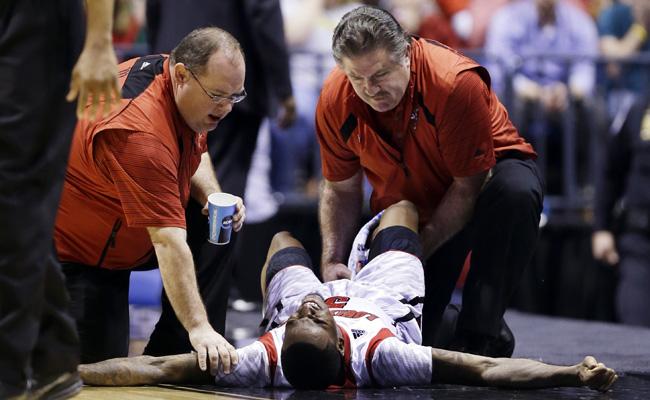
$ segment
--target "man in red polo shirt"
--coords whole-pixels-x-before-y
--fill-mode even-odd
[[[542,185],[534,162],[535,152],[518,134],[502,105],[490,89],[490,76],[484,68],[441,44],[409,36],[388,12],[370,7],[360,7],[345,15],[334,32],[333,53],[338,65],[325,82],[316,112],[317,133],[321,147],[322,167],[325,180],[319,208],[323,248],[321,271],[325,281],[349,276],[344,263],[361,211],[363,174],[374,188],[369,205],[376,212],[402,199],[414,202],[420,215],[420,234],[424,252],[426,290],[423,319],[424,344],[444,346],[437,338],[442,318],[467,254],[472,250],[472,261],[463,296],[463,306],[450,348],[490,356],[510,356],[515,343],[501,317],[523,269],[533,254],[542,204]]]
[[[117,110],[99,121],[81,121],[77,124],[56,224],[55,237],[57,255],[62,264],[72,301],[72,313],[76,320],[81,340],[81,360],[86,362],[127,355],[129,334],[128,287],[130,270],[148,262],[154,254],[161,273],[165,291],[162,315],[144,353],[155,355],[197,351],[201,369],[215,371],[220,361],[227,370],[237,357],[233,347],[215,330],[210,301],[219,297],[213,292],[226,289],[219,284],[220,265],[214,265],[208,270],[195,272],[193,257],[186,240],[185,208],[191,196],[202,205],[206,204],[208,195],[220,191],[206,147],[206,132],[212,130],[231,110],[233,104],[244,99],[244,58],[238,42],[228,32],[215,28],[194,30],[184,38],[169,56],[151,55],[128,61],[118,66],[123,99]],[[243,224],[245,210],[240,198],[232,228],[237,232]]]

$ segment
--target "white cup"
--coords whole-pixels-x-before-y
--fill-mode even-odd
[[[213,193],[209,195],[208,200],[209,234],[208,241],[214,244],[220,245],[224,245],[229,243],[232,230],[232,218],[236,211],[237,197],[231,194],[221,192],[219,193]]]

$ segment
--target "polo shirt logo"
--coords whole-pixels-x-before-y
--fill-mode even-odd
[[[147,89],[156,77],[158,75],[163,73],[165,57],[162,55],[152,55],[139,58],[133,65],[122,87],[122,97],[125,99],[134,99]],[[137,66],[141,61],[139,69]]]

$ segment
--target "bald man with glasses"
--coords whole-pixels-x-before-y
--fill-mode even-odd
[[[220,363],[229,364],[238,360],[235,350],[218,332],[217,323],[225,314],[226,304],[217,304],[224,297],[217,294],[223,277],[217,264],[206,270],[197,270],[186,238],[185,209],[191,197],[207,207],[207,196],[221,190],[206,149],[206,137],[232,110],[233,105],[247,97],[244,87],[245,67],[241,47],[233,36],[219,28],[203,28],[190,32],[169,55],[151,55],[127,61],[118,66],[123,101],[111,114],[98,121],[81,121],[77,124],[55,231],[57,256],[62,264],[72,302],[72,311],[80,334],[82,363],[127,355],[129,336],[128,293],[130,270],[159,267],[164,287],[162,313],[144,353],[158,355],[197,351],[202,369],[215,371]],[[232,228],[239,232],[245,219],[245,208],[239,197]]]

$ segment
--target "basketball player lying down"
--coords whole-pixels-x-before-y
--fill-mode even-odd
[[[615,371],[589,356],[573,366],[555,366],[527,359],[492,358],[422,346],[419,320],[424,292],[424,282],[420,243],[417,235],[418,217],[414,206],[405,200],[390,207],[363,227],[356,237],[348,267],[352,270],[352,278],[323,283],[313,273],[310,259],[301,244],[287,232],[277,233],[271,243],[261,277],[266,333],[253,343],[237,350],[237,358],[222,354],[218,371],[202,371],[194,353],[159,357],[144,356],[114,359],[78,367],[84,384],[121,386],[166,383],[212,383],[218,386],[265,387],[292,387],[300,389],[322,389],[330,387],[385,387],[426,385],[441,383],[519,388],[538,388],[558,386],[585,386],[602,391],[608,390],[617,378]]]

